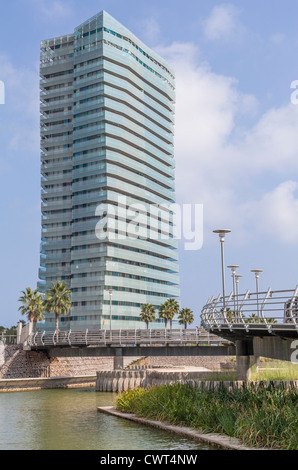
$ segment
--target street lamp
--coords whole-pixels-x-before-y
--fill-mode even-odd
[[[219,235],[219,237],[221,245],[221,255],[222,273],[222,277],[223,297],[223,303],[224,313],[225,311],[225,281],[224,262],[224,246],[225,234],[229,233],[232,231],[228,229],[222,229],[220,230],[215,230],[212,232],[220,234]]]
[[[254,273],[255,273],[256,284],[257,302],[257,315],[259,321],[259,283],[258,285],[259,275],[260,273],[264,271],[259,269],[254,269],[250,271]]]
[[[231,268],[232,272],[233,284],[233,289],[234,305],[234,311],[236,311],[236,290],[235,281],[236,269],[240,267],[237,265],[231,265],[226,267]]]
[[[110,333],[111,333],[112,317],[112,289],[109,289],[110,301]]]
[[[238,316],[239,308],[238,302],[239,300],[239,280],[241,276],[242,278],[242,275],[238,274],[235,275],[236,288],[237,304],[237,314]]]

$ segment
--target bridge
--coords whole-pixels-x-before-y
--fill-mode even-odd
[[[64,331],[39,331],[30,335],[28,341],[30,349],[46,351],[49,357],[68,356],[114,356],[114,368],[122,367],[124,356],[221,356],[236,356],[237,364],[237,380],[249,380],[251,367],[259,356],[295,362],[297,357],[298,363],[298,286],[293,290],[283,290],[275,291],[270,288],[264,292],[247,292],[243,294],[232,294],[224,299],[220,294],[217,298],[211,297],[201,311],[201,328],[191,329],[156,329],[104,330]]]
[[[75,330],[59,331],[39,331],[35,333],[31,333],[28,339],[28,345],[31,350],[38,350],[46,352],[49,357],[70,356],[105,356],[114,357],[114,368],[123,367],[123,357],[160,356],[235,356],[235,347],[231,341],[200,328],[195,329],[146,329],[112,330],[107,329],[79,331]]]
[[[254,362],[256,357],[261,356],[295,362],[295,350],[298,350],[298,286],[293,290],[283,290],[275,291],[270,288],[264,292],[256,292],[252,293],[248,290],[245,294],[233,295],[223,298],[220,294],[217,298],[211,297],[202,309],[201,316],[202,326],[208,331],[218,335],[234,343],[236,347],[237,368],[239,380],[248,380],[251,366]]]

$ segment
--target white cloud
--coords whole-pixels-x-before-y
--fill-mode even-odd
[[[204,27],[204,33],[208,40],[217,40],[229,38],[235,32],[239,29],[238,12],[234,5],[228,4],[223,4],[214,7],[209,17],[205,20]]]
[[[211,229],[218,225],[230,226],[238,235],[238,239],[243,241],[260,235],[273,236],[283,243],[298,242],[298,218],[297,213],[298,199],[295,195],[296,186],[293,182],[298,170],[298,135],[297,131],[298,115],[298,107],[291,104],[281,107],[269,110],[259,117],[257,112],[258,102],[254,96],[241,93],[237,79],[214,73],[206,63],[200,63],[198,52],[192,44],[176,44],[157,51],[169,60],[176,72],[176,110],[175,133],[176,181],[177,200],[181,202],[204,203],[204,229],[211,234]],[[254,125],[242,125],[248,115],[248,123],[254,117]]]
[[[284,243],[297,243],[298,239],[298,199],[297,195],[298,183],[290,180],[281,183],[271,191],[264,194],[258,202],[251,202],[247,208],[247,214],[249,219],[255,221],[255,230],[272,238],[277,239]]]

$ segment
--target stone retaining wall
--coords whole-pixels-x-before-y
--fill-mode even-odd
[[[141,363],[151,366],[170,367],[184,366],[195,367],[204,367],[208,369],[214,371],[218,371],[222,369],[221,364],[230,364],[232,368],[235,363],[235,358],[228,356],[177,356],[173,357],[167,356],[160,357],[156,356],[156,357],[151,356],[143,359]]]
[[[0,339],[0,368],[4,365],[5,361],[4,344]]]
[[[37,352],[31,351],[24,351],[22,345],[5,345],[3,350],[4,362],[0,368],[0,379],[20,378],[33,377],[34,375],[34,368],[45,367],[49,365],[49,360],[45,354]]]
[[[113,370],[113,357],[66,357],[48,358],[46,354],[42,352],[23,350],[22,345],[2,345],[1,355],[2,361],[0,365],[0,379],[32,378],[37,377],[54,377],[67,376],[96,375],[96,372],[102,370]],[[133,361],[138,358],[129,358],[125,358],[124,366],[128,366]]]

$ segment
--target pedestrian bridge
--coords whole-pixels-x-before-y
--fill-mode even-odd
[[[53,358],[58,357],[97,356],[114,357],[114,369],[123,367],[123,357],[168,356],[235,356],[235,347],[230,341],[199,328],[190,330],[186,329],[173,330],[163,329],[97,330],[71,331],[49,331],[37,332],[29,336],[28,345],[31,350],[38,350],[46,352],[49,357]]]
[[[203,327],[211,333],[216,334],[235,343],[237,360],[245,365],[242,370],[249,370],[249,363],[253,357],[262,356],[296,363],[298,355],[298,285],[295,289],[274,291],[270,288],[265,292],[252,292],[248,290],[245,294],[233,295],[223,298],[220,294],[217,298],[213,297],[208,300],[201,313],[201,322]]]
[[[201,318],[202,324],[206,330],[220,335],[233,341],[251,336],[279,336],[285,338],[298,338],[298,286],[293,290],[285,290],[275,291],[270,288],[265,292],[252,293],[248,290],[245,294],[235,295],[232,292],[229,297],[223,298],[220,294],[217,298],[211,297],[201,311]]]

